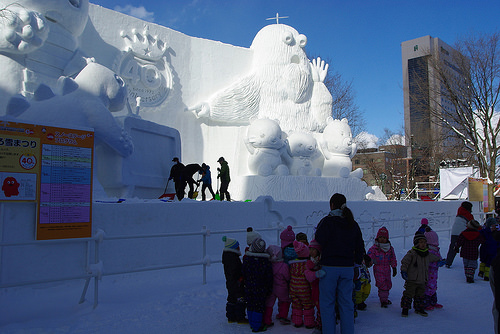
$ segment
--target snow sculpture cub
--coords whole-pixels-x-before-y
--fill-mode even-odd
[[[287,145],[287,153],[285,156],[291,175],[305,175],[320,176],[322,171],[318,168],[313,168],[313,162],[318,156],[317,143],[315,138],[310,133],[298,132],[292,132],[285,141]]]
[[[248,166],[251,172],[257,175],[264,176],[268,176],[272,174],[285,175],[289,174],[288,168],[282,162],[281,156],[285,146],[282,136],[281,128],[277,122],[269,119],[256,119],[248,126],[246,138],[244,136],[244,141],[250,154],[248,162]]]
[[[354,141],[353,143],[351,130],[348,124],[348,120],[345,118],[341,120],[331,120],[323,131],[323,139],[321,146],[325,158],[322,176],[342,177],[346,178],[350,176],[361,178],[363,174],[361,168],[351,173],[352,167],[352,159],[356,153],[357,147]]]
[[[56,85],[57,79],[61,76],[69,76],[73,77],[86,66],[86,57],[80,48],[78,39],[84,30],[88,20],[89,6],[89,0],[0,0],[1,17],[0,24],[0,74],[2,79],[0,83],[0,114],[4,114],[7,101],[16,94],[21,94],[28,98],[32,97],[39,84],[44,84],[52,88]]]
[[[42,85],[35,91],[34,100],[29,102],[22,96],[16,96],[10,99],[7,108],[7,114],[23,120],[31,121],[39,124],[43,124],[66,127],[87,127],[94,128],[96,140],[105,143],[125,158],[133,152],[133,144],[130,137],[117,123],[111,113],[122,110],[126,104],[127,91],[124,81],[111,70],[96,63],[89,63],[79,74],[75,79],[61,77],[58,82],[61,95],[55,95],[48,86]]]

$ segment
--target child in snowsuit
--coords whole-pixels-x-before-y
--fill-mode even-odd
[[[428,313],[424,309],[425,305],[424,300],[426,284],[428,279],[428,274],[429,264],[432,262],[440,261],[440,266],[445,263],[439,259],[439,257],[429,252],[427,245],[427,241],[424,234],[416,234],[413,241],[414,245],[403,258],[401,262],[401,275],[405,282],[403,294],[401,301],[402,314],[403,318],[408,316],[408,311],[411,307],[412,299],[414,299],[414,304],[415,312],[422,316],[428,316]]]
[[[316,328],[321,332],[321,320],[319,300],[319,278],[324,276],[325,272],[321,268],[319,263],[321,251],[320,245],[319,245],[314,238],[309,245],[309,253],[310,257],[306,264],[306,269],[304,273],[306,278],[311,286],[311,298],[313,303],[316,308]]]
[[[436,308],[439,309],[443,307],[442,305],[437,303],[437,284],[439,264],[438,262],[431,262],[429,266],[428,275],[428,280],[426,286],[424,301],[425,305],[425,310],[432,310]],[[427,227],[427,231],[423,234],[426,238],[428,246],[429,252],[441,258],[440,250],[439,245],[439,238],[436,232],[432,231],[430,227]]]
[[[293,243],[294,249],[297,254],[297,259],[289,261],[291,279],[290,280],[290,297],[292,301],[292,315],[291,320],[295,327],[302,327],[304,324],[307,328],[311,329],[315,327],[314,312],[314,305],[311,298],[311,287],[305,276],[306,264],[309,257],[309,250],[308,246],[301,242],[295,241]]]
[[[390,289],[392,288],[391,269],[392,267],[392,277],[396,276],[397,272],[397,262],[394,250],[389,240],[389,233],[386,227],[381,227],[378,232],[373,246],[369,249],[368,254],[372,260],[374,265],[373,268],[374,275],[376,282],[376,286],[378,289],[378,295],[381,303],[381,307],[386,308],[392,303],[388,298]]]
[[[292,228],[293,227],[289,225],[285,230],[281,232],[280,237],[281,243],[281,247],[283,251],[283,254],[284,262],[288,264],[290,260],[296,259],[297,255],[297,253],[296,255],[293,245],[294,240],[295,242],[295,234]]]
[[[463,259],[464,267],[465,274],[467,283],[474,283],[474,279],[475,271],[478,266],[477,260],[479,255],[479,251],[478,250],[479,246],[485,242],[484,236],[478,231],[480,228],[480,224],[476,220],[472,220],[467,223],[467,229],[460,233],[456,243],[455,250],[457,254],[460,249],[460,255]]]
[[[273,326],[272,317],[273,309],[276,299],[278,299],[278,312],[277,319],[279,319],[282,324],[290,324],[290,320],[287,318],[291,301],[289,295],[289,289],[288,285],[290,280],[290,275],[289,266],[283,261],[282,250],[280,246],[272,245],[268,247],[267,252],[270,256],[270,260],[272,265],[273,275],[273,287],[271,295],[267,298],[264,316],[264,324],[268,327]]]
[[[354,298],[355,306],[355,310],[365,310],[367,306],[365,302],[369,295],[371,291],[371,279],[370,274],[368,269],[373,265],[372,259],[368,255],[364,255],[363,259],[364,259],[362,264],[359,268],[359,278],[355,281]]]
[[[265,252],[266,248],[266,244],[263,239],[257,238],[252,243],[243,260],[242,269],[244,280],[245,299],[247,303],[247,310],[248,320],[253,332],[265,331],[266,327],[263,321],[263,316],[265,308],[265,301],[272,291],[273,281],[273,272],[269,254]]]
[[[228,293],[226,307],[226,316],[229,323],[235,322],[242,323],[248,323],[248,321],[245,317],[245,311],[246,305],[244,301],[244,292],[242,272],[242,263],[240,259],[241,254],[238,241],[225,236],[221,239],[224,243],[224,249],[222,255],[222,260],[226,282],[226,286]]]
[[[490,268],[491,264],[497,253],[497,248],[499,247],[500,243],[493,238],[491,228],[492,224],[498,224],[498,219],[491,217],[486,220],[484,227],[483,227],[480,232],[485,239],[485,241],[480,247],[480,263],[478,276],[483,277],[485,281],[489,281],[489,276]]]

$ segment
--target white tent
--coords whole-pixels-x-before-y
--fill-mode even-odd
[[[468,190],[468,178],[473,177],[474,172],[473,167],[459,167],[457,168],[452,168],[440,169],[440,196],[441,200],[467,200],[469,195]]]

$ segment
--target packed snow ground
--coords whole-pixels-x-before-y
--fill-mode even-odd
[[[17,333],[219,333],[252,333],[249,325],[228,324],[225,315],[226,291],[222,264],[216,263],[207,268],[207,285],[202,285],[202,267],[192,267],[103,277],[99,284],[99,305],[93,310],[93,281],[87,293],[87,300],[82,304],[78,304],[84,282],[80,280],[24,287],[0,289],[0,333],[6,334]],[[399,275],[393,279],[393,287],[389,295],[393,303],[387,310],[380,307],[372,274],[372,291],[367,301],[367,311],[360,311],[355,326],[356,333],[370,334],[389,333],[493,333],[493,323],[491,311],[493,299],[489,283],[477,278],[474,284],[466,284],[461,257],[457,257],[451,269],[443,268],[439,269],[438,292],[438,302],[444,305],[443,309],[431,311],[426,319],[411,311],[408,318],[401,318],[399,303],[403,289],[403,281]],[[276,323],[266,331],[272,333],[307,333],[312,331]],[[399,262],[407,251],[397,239],[393,242]],[[449,241],[443,238],[441,255],[445,257]]]

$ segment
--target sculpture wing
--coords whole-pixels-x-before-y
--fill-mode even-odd
[[[256,75],[250,75],[237,82],[233,85],[215,94],[209,101],[210,107],[210,120],[218,122],[232,124],[248,124],[250,119],[258,114],[260,98],[260,86],[255,76]]]

